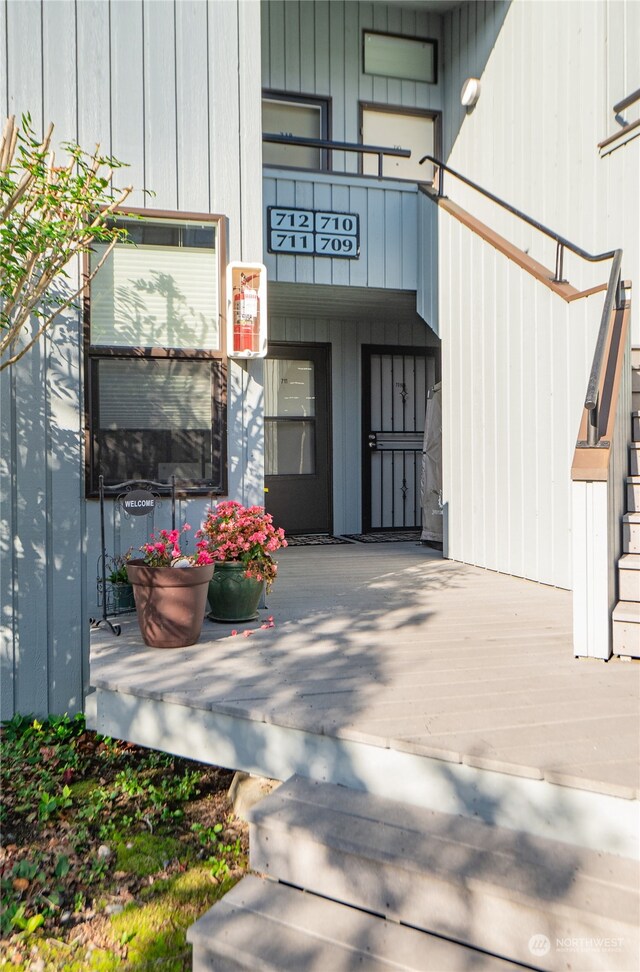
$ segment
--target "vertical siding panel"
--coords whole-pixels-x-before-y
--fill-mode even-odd
[[[400,239],[398,243],[398,249],[401,261],[400,276],[397,286],[403,289],[415,290],[417,286],[417,270],[416,261],[419,251],[417,245],[418,223],[418,194],[401,193],[399,204],[399,208],[401,215]]]
[[[315,92],[319,95],[327,95],[331,94],[330,73],[330,37],[329,16],[330,0],[315,0],[315,63],[316,67],[315,78]],[[339,138],[332,127],[330,138]]]
[[[307,94],[315,92],[316,51],[315,44],[315,12],[313,3],[301,2],[299,13],[300,35],[300,91]]]
[[[46,404],[45,408],[47,488],[46,498],[47,526],[46,567],[49,575],[47,585],[48,711],[55,713],[81,710],[83,701],[83,671],[88,660],[88,635],[82,623],[83,606],[78,595],[83,586],[85,561],[81,518],[78,514],[83,478],[81,380],[81,330],[78,312],[71,310],[58,319],[45,338],[42,349],[46,357]],[[56,141],[76,138],[77,132],[76,75],[75,43],[76,39],[75,5],[54,6],[43,4],[43,87],[45,94],[44,116],[56,118]],[[69,269],[72,282],[77,281],[78,262]],[[53,102],[52,96],[63,91],[64,95]]]
[[[1,556],[0,587],[4,609],[0,616],[0,710],[3,719],[9,719],[14,715],[15,651],[17,632],[15,627],[16,611],[14,576],[15,566],[15,534],[14,505],[17,501],[11,471],[17,468],[15,446],[15,418],[11,373],[8,369],[0,373],[0,484],[0,552]],[[7,58],[8,45],[7,28],[7,8],[5,3],[0,3],[0,114],[5,115],[9,113],[8,99]]]
[[[301,37],[300,32],[300,5],[298,0],[288,0],[286,7],[286,15],[284,19],[284,38],[285,56],[284,60],[285,82],[286,91],[301,91],[300,58]]]
[[[332,283],[340,285],[349,285],[350,261],[345,259],[331,259],[332,279]],[[348,186],[342,185],[337,185],[333,187],[332,196],[332,211],[341,212],[348,211],[349,203],[349,190]]]
[[[388,244],[384,246],[385,260],[384,281],[386,287],[397,288],[401,287],[402,275],[402,226],[400,202],[401,194],[387,190],[384,194],[384,204],[385,240]]]
[[[346,109],[345,70],[345,45],[344,0],[332,0],[329,7],[330,44],[329,53],[330,91],[332,98],[333,138],[340,141],[345,140],[346,130]],[[333,166],[337,171],[344,172],[345,162],[345,153],[333,152]]]
[[[46,448],[44,426],[47,414],[46,367],[43,342],[39,342],[22,360],[12,367],[9,377],[14,399],[13,419],[16,448],[14,471],[15,494],[14,545],[15,662],[14,702],[17,712],[46,714],[48,698],[47,617],[47,507]],[[34,129],[39,133],[43,129],[41,22],[41,7],[37,2],[10,4],[7,10],[7,73],[9,89],[9,110],[19,118],[23,112],[30,112]],[[32,39],[31,58],[23,57],[23,40],[26,36]]]
[[[146,183],[156,194],[153,204],[156,209],[176,209],[178,197],[177,172],[176,84],[175,39],[175,1],[161,4],[145,4],[143,8],[144,26],[145,164]]]
[[[361,33],[359,27],[358,3],[346,2],[345,7],[345,23],[344,27],[345,47],[345,101],[348,106],[345,116],[344,140],[356,143],[360,141],[359,130],[359,108],[357,102],[360,72],[361,46]],[[354,153],[346,153],[345,160],[345,172],[359,172],[360,158]]]
[[[261,144],[261,90],[260,83],[261,71],[253,50],[253,39],[260,28],[260,6],[258,0],[246,0],[238,5],[239,40],[238,49],[243,59],[239,76],[240,142],[240,171],[242,258],[249,262],[260,262],[262,257],[261,243],[262,239],[262,167]],[[216,147],[216,152],[225,151],[219,143]]]
[[[233,260],[241,259],[240,219],[240,155],[239,140],[236,136],[240,109],[237,79],[238,33],[237,11],[235,3],[217,3],[209,7],[210,14],[208,26],[209,104],[209,127],[212,188],[211,193],[211,206],[214,211],[224,213],[228,218],[228,259]],[[221,133],[228,133],[227,138]]]
[[[176,203],[178,209],[196,212],[207,212],[211,210],[210,197],[209,139],[208,123],[209,119],[208,91],[202,83],[202,71],[207,62],[207,6],[194,0],[181,0],[176,6],[176,82],[178,166],[178,179]]]
[[[270,87],[275,90],[284,90],[286,86],[286,57],[285,34],[285,0],[270,0],[268,5],[269,11],[269,35],[270,39],[269,56],[269,77]]]
[[[37,133],[43,132],[44,126],[42,94],[41,6],[39,0],[23,0],[23,2],[9,4],[6,9],[7,13],[7,62],[8,108],[9,114],[15,114],[18,121],[23,113],[30,113],[33,127]],[[24,53],[23,38],[29,38],[32,46],[28,58]]]
[[[370,189],[368,192],[367,209],[368,236],[373,240],[377,237],[380,241],[386,237],[386,229],[384,221],[384,194],[383,190]],[[383,282],[384,278],[384,251],[381,246],[367,245],[367,267],[368,279],[371,284],[375,281]]]
[[[301,256],[295,258],[295,277],[297,282],[308,283],[313,283],[313,272],[314,256]],[[298,181],[295,187],[295,207],[308,209],[313,210],[313,183]]]
[[[314,209],[321,211],[330,211],[332,205],[331,186],[328,184],[316,184],[314,187]],[[314,260],[314,282],[327,284],[332,282],[332,261],[328,259],[321,259],[319,258]]]
[[[76,5],[77,29],[78,122],[78,141],[84,148],[99,143],[103,151],[111,153],[111,115],[110,94],[111,84],[109,54],[109,31],[110,5],[98,0],[89,0]],[[129,169],[125,169],[118,177],[118,185],[126,185],[130,183]],[[123,157],[122,162],[130,161]]]
[[[142,4],[137,0],[110,4],[111,30],[111,100],[112,122],[112,153],[130,166],[126,170],[126,183],[134,186],[136,190],[128,200],[132,206],[143,207],[147,205],[154,206],[155,200],[147,201],[143,188],[155,188],[145,183],[144,151],[145,112],[143,70],[143,23]]]
[[[350,272],[349,276],[350,284],[354,286],[366,286],[368,282],[367,275],[368,222],[367,215],[367,189],[357,186],[351,186],[349,194],[349,211],[359,214],[360,236],[360,257],[350,261]]]
[[[0,3],[0,50],[1,54],[0,61],[0,115],[4,116],[9,114],[8,96],[8,81],[7,77],[8,65],[8,60],[7,53],[8,49],[7,30],[7,10],[6,3]]]

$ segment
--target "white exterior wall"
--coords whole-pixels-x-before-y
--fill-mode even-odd
[[[571,587],[571,518],[570,469],[603,301],[603,294],[567,304],[441,210],[439,214],[439,332],[442,339],[444,484],[450,557],[564,587]],[[445,15],[445,162],[592,253],[624,247],[623,272],[640,292],[639,251],[640,137],[602,159],[596,144],[617,129],[610,106],[640,85],[640,4],[552,2],[475,3],[471,1]],[[445,194],[554,271],[555,245],[447,175]],[[567,255],[564,274],[579,288],[608,280],[610,262],[592,268]],[[464,78],[478,75],[483,83],[479,101],[471,112],[459,107],[459,93]]]
[[[591,253],[624,248],[623,277],[640,282],[640,136],[601,158],[598,143],[621,128],[614,119],[613,104],[640,87],[640,3],[617,0],[489,0],[485,4],[470,0],[444,16],[445,82],[443,158],[449,165]],[[445,194],[553,270],[556,245],[449,176],[445,177]],[[609,263],[593,268],[567,253],[565,275],[579,288],[608,279]],[[471,111],[460,106],[461,85],[468,76],[479,76],[482,84],[480,99]],[[622,114],[628,121],[640,116],[640,103]],[[635,343],[640,344],[640,321],[635,319]]]
[[[257,0],[186,0],[145,3],[140,0],[54,0],[1,0],[0,15],[0,113],[30,113],[37,131],[54,121],[54,143],[76,138],[85,148],[96,144],[131,166],[120,173],[120,183],[133,182],[137,190],[129,204],[156,209],[213,212],[228,215],[227,258],[260,261],[262,253],[260,71],[260,6]],[[10,718],[13,712],[56,713],[81,710],[88,677],[88,615],[95,612],[95,582],[99,543],[98,502],[84,500],[84,415],[81,331],[78,317],[73,315],[11,369],[1,374],[2,436],[2,507],[1,518],[2,570],[1,719]],[[229,494],[248,503],[262,501],[262,425],[261,421],[262,365],[229,365]],[[107,523],[107,547],[112,553],[142,539],[146,521],[119,534],[118,524]],[[178,516],[197,526],[205,500],[185,504]]]

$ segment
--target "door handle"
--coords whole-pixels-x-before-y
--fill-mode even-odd
[[[369,433],[368,438],[368,445],[370,449],[377,449],[377,437],[376,433]]]

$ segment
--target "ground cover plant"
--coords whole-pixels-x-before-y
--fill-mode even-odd
[[[0,970],[31,972],[130,969],[191,970],[191,948],[185,944],[185,930],[233,885],[246,867],[247,827],[230,812],[227,795],[232,773],[103,737],[86,729],[83,716],[52,718],[46,722],[17,717],[3,725],[0,734],[1,799],[0,804]]]

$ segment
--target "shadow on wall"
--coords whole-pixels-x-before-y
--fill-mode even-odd
[[[81,613],[84,576],[82,485],[83,453],[81,395],[80,326],[77,318],[70,313],[58,319],[48,335],[15,365],[0,374],[2,401],[2,527],[0,531],[2,562],[2,661],[1,717],[8,720],[14,712],[38,714],[76,712],[83,706],[83,679],[88,662],[88,640]]]
[[[447,161],[466,116],[474,111],[473,107],[465,108],[460,101],[461,88],[467,78],[476,78],[482,80],[482,76],[511,5],[511,0],[471,0],[456,7],[444,15],[444,35],[446,66],[444,74],[445,108],[443,113],[442,160]]]

